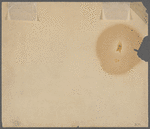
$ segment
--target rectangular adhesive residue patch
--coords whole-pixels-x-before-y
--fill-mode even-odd
[[[36,6],[36,2],[8,2],[8,20],[16,20],[31,21],[37,21],[37,13]]]
[[[130,2],[103,2],[103,20],[129,20],[130,8]]]

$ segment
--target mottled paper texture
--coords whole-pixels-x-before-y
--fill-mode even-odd
[[[38,21],[33,21],[11,20],[6,19],[8,12],[8,3],[3,1],[2,6],[2,123],[3,127],[90,127],[148,127],[148,63],[144,61],[140,60],[136,57],[136,64],[134,61],[135,54],[128,54],[133,51],[131,49],[134,47],[139,47],[138,43],[142,43],[140,39],[148,35],[148,27],[138,15],[131,9],[132,20],[127,21],[123,20],[101,20],[100,18],[102,11],[102,2],[85,2],[41,2],[37,3],[37,11]],[[112,70],[107,71],[108,63],[113,68],[119,70],[114,64],[114,60],[122,72],[122,74],[110,71]],[[123,27],[122,31],[118,28],[114,30],[113,26],[119,26]],[[106,58],[97,55],[97,53],[102,53]],[[110,32],[114,34],[115,38],[111,37]],[[128,58],[122,58],[127,54]],[[109,33],[105,33],[110,29]],[[118,36],[122,33],[122,37]],[[119,58],[122,62],[118,62]],[[125,68],[129,65],[128,69]]]

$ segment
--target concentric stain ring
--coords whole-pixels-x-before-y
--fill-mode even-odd
[[[102,32],[97,41],[96,49],[96,53],[99,60],[100,60],[100,64],[103,70],[109,74],[124,74],[130,70],[139,63],[141,59],[137,56],[137,52],[134,51],[134,49],[139,49],[141,43],[143,39],[139,32],[138,32],[134,29],[128,25],[121,24],[117,24],[106,29]]]

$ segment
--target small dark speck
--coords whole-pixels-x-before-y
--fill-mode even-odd
[[[19,122],[16,120],[13,122],[15,126],[19,126],[20,124],[20,122]]]
[[[131,31],[133,31],[132,29]]]

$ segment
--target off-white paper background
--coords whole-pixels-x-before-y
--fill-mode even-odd
[[[147,35],[148,31],[147,25],[131,10],[132,20],[128,21],[114,21],[100,20],[101,11],[102,7],[102,3],[87,3],[73,2],[69,3],[59,2],[54,3],[50,2],[44,3],[46,2],[37,3],[38,21],[21,21],[9,20],[7,19],[8,7],[8,3],[3,1],[2,6],[2,121],[3,127],[57,127],[74,127],[78,126],[83,127],[133,127],[137,126],[148,127],[148,65],[146,62],[142,61],[129,72],[127,74],[118,76],[109,75],[102,70],[98,59],[96,55],[95,49],[98,38],[104,29],[119,23],[130,25],[137,29],[143,37]]]

